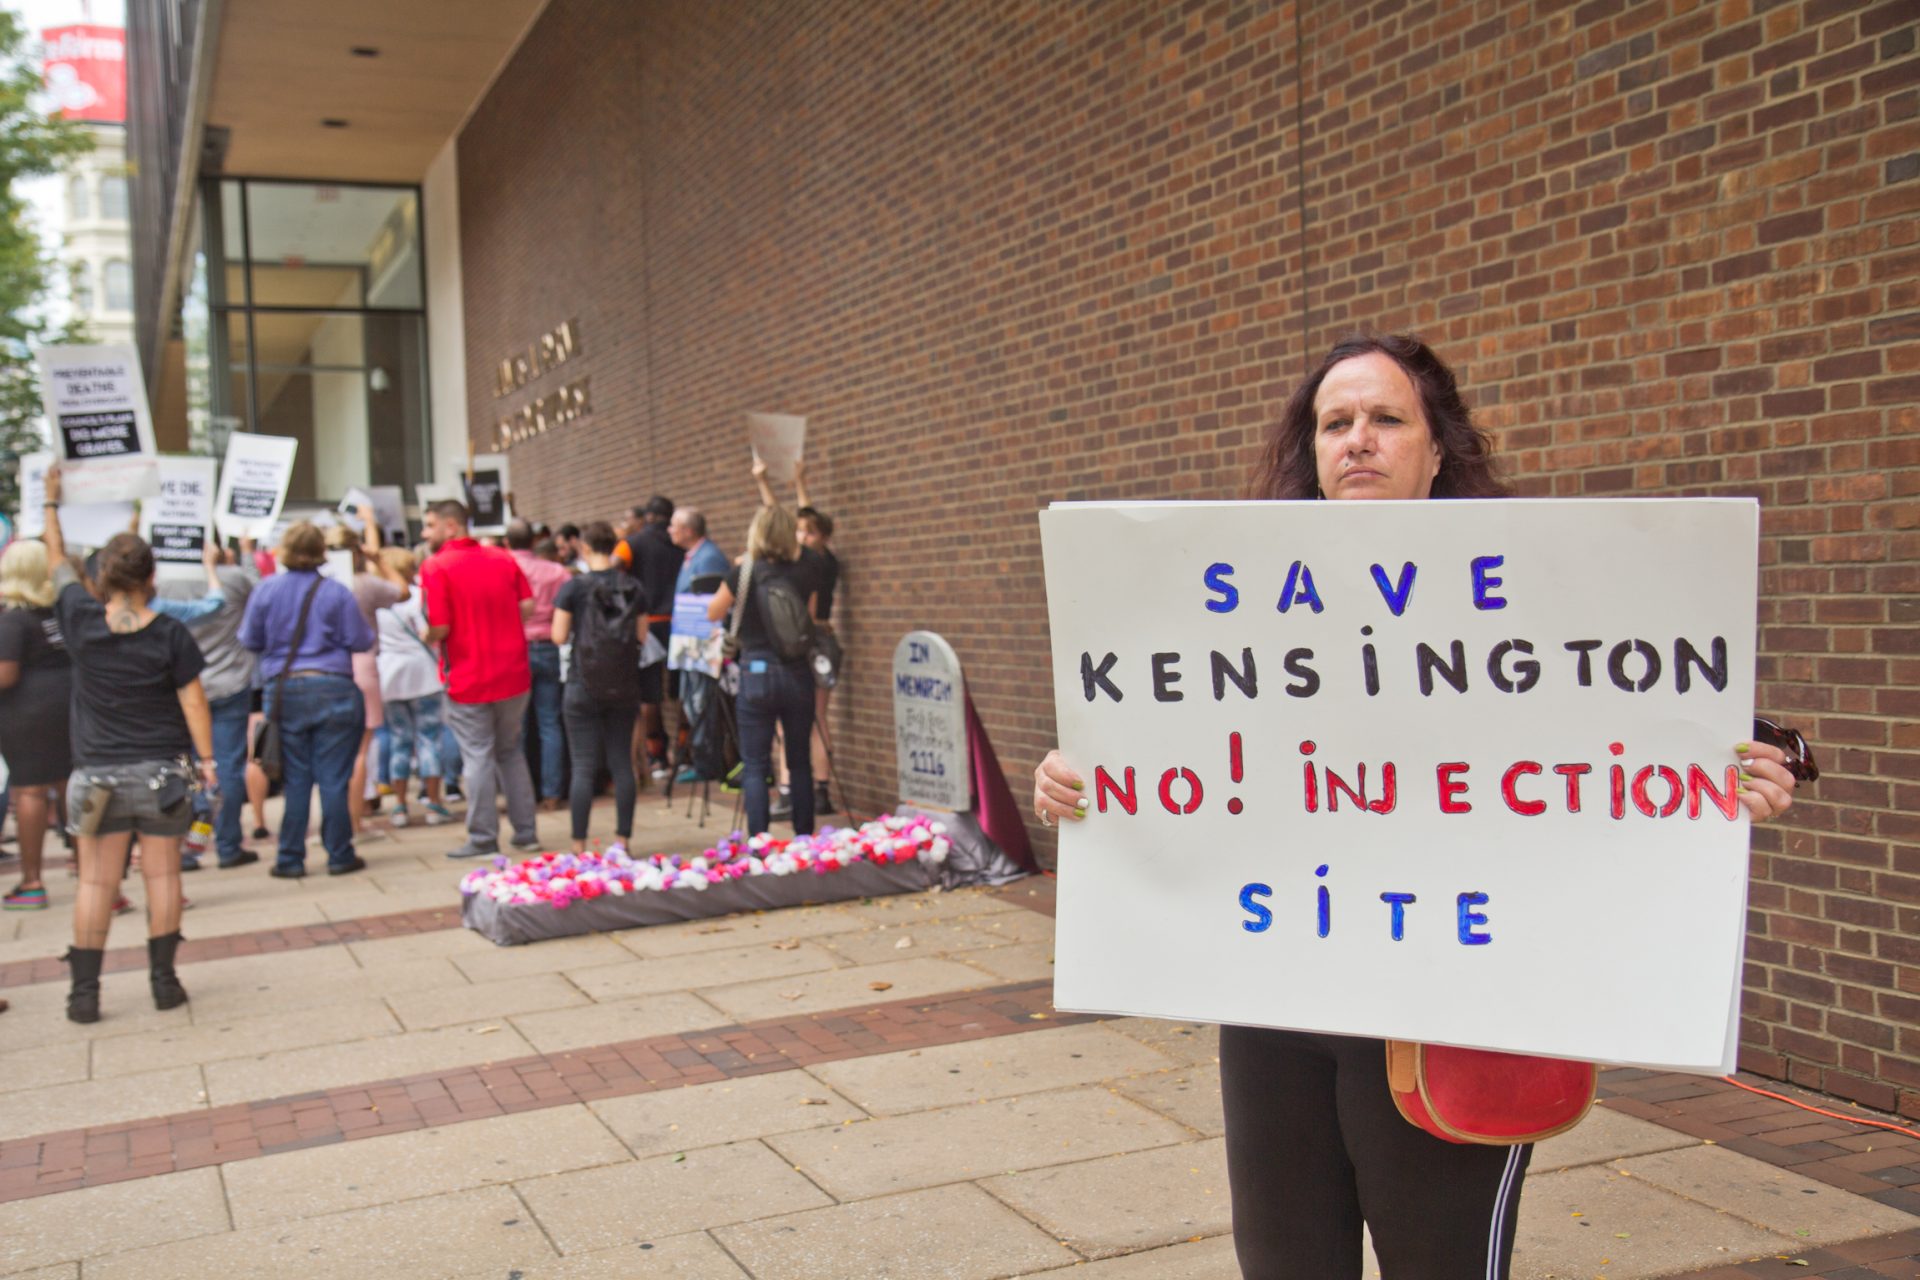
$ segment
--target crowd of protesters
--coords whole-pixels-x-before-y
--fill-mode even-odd
[[[284,800],[270,876],[304,878],[315,792],[327,874],[347,876],[367,868],[358,845],[415,822],[450,824],[464,800],[465,839],[446,855],[457,860],[498,855],[503,801],[512,849],[538,849],[537,812],[568,808],[572,849],[584,850],[595,797],[612,790],[615,845],[627,845],[640,786],[719,783],[740,793],[751,835],[784,818],[805,834],[831,805],[825,712],[839,657],[830,622],[839,573],[831,518],[811,505],[798,469],[798,512],[780,504],[758,463],[753,474],[762,499],[737,560],[722,551],[702,511],[655,496],[620,519],[545,527],[514,518],[499,539],[475,537],[461,501],[436,501],[423,508],[418,547],[386,546],[371,509],[358,512],[361,529],[294,521],[265,553],[248,541],[206,548],[204,582],[157,581],[154,551],[132,531],[116,535],[84,561],[68,556],[59,521],[60,473],[48,476],[45,538],[15,542],[0,558],[0,732],[21,875],[6,909],[46,910],[48,835],[65,836],[77,876],[68,1017],[86,1023],[100,1017],[100,976],[111,916],[131,909],[120,884],[135,863],[146,881],[151,993],[162,1010],[188,1000],[173,966],[184,899],[181,877],[209,853],[221,869],[260,862],[243,837],[248,806],[254,841],[268,840],[265,800],[276,787]],[[739,678],[722,700],[718,675],[668,669],[676,596],[707,597],[707,613]],[[729,751],[700,753],[690,708],[728,705],[723,731]]]

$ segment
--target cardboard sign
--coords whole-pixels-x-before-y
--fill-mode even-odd
[[[1752,733],[1758,508],[1748,500],[1513,501],[1060,504],[1041,514],[1061,751],[1087,781],[1088,817],[1062,830],[1055,1000],[1060,1007],[1405,1039],[1695,1071],[1731,1070],[1749,838],[1733,747]]]
[[[134,531],[136,523],[136,508],[133,502],[105,502],[101,503],[63,503],[58,510],[62,534],[69,551],[81,551],[101,548],[116,535]]]
[[[800,416],[749,412],[746,416],[750,446],[755,458],[767,464],[769,480],[780,483],[792,483],[795,465],[802,458],[807,418]]]
[[[53,450],[62,463],[63,500],[83,504],[124,501],[148,497],[157,492],[158,479],[153,429],[137,354],[131,345],[74,345],[36,349],[44,410],[52,434]]]
[[[721,627],[708,619],[707,610],[713,594],[680,593],[675,595],[667,652],[667,662],[670,670],[693,671],[717,678],[721,668]]]
[[[354,528],[356,532],[363,532],[358,514],[362,507],[371,507],[383,538],[383,545],[406,545],[408,531],[402,489],[398,486],[349,487],[337,510],[342,522]]]
[[[203,556],[210,533],[215,491],[215,460],[204,457],[163,456],[159,459],[160,493],[141,504],[140,533],[152,547],[160,579],[197,580],[204,576]]]
[[[221,537],[251,537],[264,542],[270,537],[285,501],[299,442],[294,438],[237,432],[230,435],[215,506],[215,521]]]
[[[897,645],[893,662],[894,716],[900,801],[909,806],[959,812],[969,809],[972,795],[965,711],[965,687],[957,654],[943,638],[928,631],[909,632]]]
[[[466,500],[470,513],[469,530],[475,534],[503,534],[512,516],[507,496],[511,489],[508,460],[506,454],[482,454],[474,457],[471,468],[465,479]]]

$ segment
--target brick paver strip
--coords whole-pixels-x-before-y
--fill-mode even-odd
[[[460,906],[453,905],[333,922],[264,930],[199,939],[187,938],[178,955],[179,962],[195,962],[249,955],[300,950],[459,928],[461,921]],[[0,988],[68,981],[68,968],[58,955],[0,964]],[[108,973],[144,968],[148,962],[144,941],[138,946],[111,949],[104,958],[103,971]],[[192,917],[185,917],[184,931],[192,931]]]
[[[833,1061],[1097,1021],[1094,1015],[1057,1014],[1052,1008],[1050,981],[1042,980],[728,1026],[552,1054],[543,1054],[148,1119],[0,1141],[0,1202],[450,1123],[782,1071]]]
[[[186,963],[266,953],[292,951],[446,930],[461,926],[460,907],[453,905],[319,924],[256,931],[203,939],[188,938],[182,946],[177,960]],[[0,963],[0,988],[68,981],[67,966],[59,956]],[[988,892],[1051,918],[1054,913],[1054,880],[1050,877],[1031,877]],[[104,958],[103,972],[113,973],[146,967],[147,957],[144,942],[140,946],[111,949]],[[188,915],[183,928],[190,933],[193,919]]]

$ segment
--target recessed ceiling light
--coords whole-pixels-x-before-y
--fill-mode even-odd
[[[324,128],[333,129],[344,129],[348,127],[349,123],[346,119],[340,118],[323,118],[320,122]]]
[[[373,58],[380,56],[380,50],[376,47],[364,45],[350,47],[351,56],[363,58]]]

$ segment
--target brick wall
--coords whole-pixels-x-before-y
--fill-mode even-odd
[[[1819,741],[1827,775],[1787,821],[1756,834],[1743,1062],[1757,1070],[1920,1116],[1920,221],[1920,70],[1913,3],[1459,2],[1304,5],[814,0],[707,6],[555,0],[460,138],[461,207],[473,420],[484,423],[563,379],[496,401],[492,364],[564,318],[581,318],[594,415],[513,450],[522,506],[553,518],[605,515],[656,490],[707,506],[722,545],[737,551],[752,502],[739,414],[750,408],[808,414],[815,499],[840,516],[853,677],[834,704],[842,772],[866,806],[887,802],[892,765],[887,662],[900,633],[924,625],[953,640],[1016,793],[1052,735],[1035,511],[1052,499],[1231,496],[1303,364],[1349,325],[1418,330],[1452,361],[1523,490],[1537,494],[1742,494],[1764,503],[1761,701]]]

